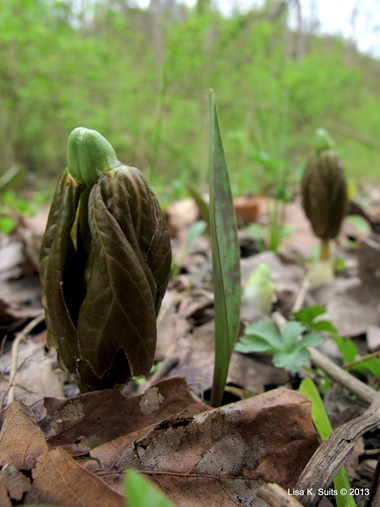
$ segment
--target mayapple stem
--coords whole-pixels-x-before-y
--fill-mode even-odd
[[[330,244],[329,240],[321,240],[320,247],[320,260],[321,262],[325,262],[330,260]]]

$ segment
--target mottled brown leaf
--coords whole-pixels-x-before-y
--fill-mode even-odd
[[[0,479],[0,505],[3,507],[12,507],[12,505],[10,499],[9,500],[7,489],[5,484],[1,478]]]
[[[31,480],[27,477],[14,466],[15,465],[11,463],[4,466],[0,473],[0,478],[6,488],[8,492],[9,497],[19,502],[23,497],[23,495],[31,489]],[[0,503],[1,507],[4,504]]]
[[[14,401],[3,413],[3,424],[0,436],[0,465],[4,466],[11,463],[19,469],[28,470],[32,469],[36,461],[40,454],[47,450],[48,446],[45,440],[44,434],[36,424],[29,409],[20,402]]]
[[[81,438],[95,438],[102,442],[107,442],[121,436],[135,431],[186,409],[190,415],[201,412],[207,409],[207,405],[200,403],[192,394],[183,378],[178,377],[165,380],[149,388],[143,395],[128,398],[116,390],[104,390],[83,394],[69,400],[63,399],[45,398],[45,406],[48,413],[43,425],[49,424],[51,428],[49,442],[53,446],[70,444]]]
[[[310,402],[297,392],[279,389],[239,402],[189,417],[180,414],[169,418],[142,431],[138,431],[92,450],[91,457],[104,468],[98,473],[119,474],[132,467],[149,474],[178,506],[200,506],[241,505],[246,506],[261,505],[253,493],[259,486],[267,482],[276,482],[286,488],[294,486],[305,465],[318,446],[318,439],[310,417]]]
[[[47,503],[51,502],[54,506],[63,507],[125,507],[125,503],[123,497],[111,489],[100,479],[84,469],[79,465],[62,449],[57,449],[46,452],[39,458],[37,465],[33,471],[33,484],[31,492],[27,496],[27,503],[36,502],[43,502]]]

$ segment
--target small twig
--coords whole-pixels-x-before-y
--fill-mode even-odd
[[[332,379],[344,387],[353,394],[354,394],[361,400],[369,404],[373,402],[377,394],[377,392],[369,386],[355,377],[339,366],[318,350],[313,348],[309,348],[312,362]]]
[[[343,368],[346,369],[350,368],[350,367],[361,363],[365,361],[379,356],[380,354],[380,350],[377,350],[377,351],[367,354],[352,361],[348,362],[343,365]]]
[[[8,392],[8,405],[14,401],[14,381],[16,374],[18,370],[18,351],[20,346],[22,342],[26,341],[29,334],[37,325],[43,321],[46,313],[42,312],[38,315],[32,321],[28,323],[22,331],[18,333],[16,337],[13,342],[12,347],[11,357],[12,357],[11,363],[9,383]]]
[[[310,285],[311,276],[310,271],[308,271],[304,278],[299,292],[296,300],[292,309],[292,313],[295,313],[301,310]]]

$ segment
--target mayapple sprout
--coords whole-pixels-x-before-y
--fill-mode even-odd
[[[272,274],[269,266],[265,263],[261,263],[253,272],[249,277],[243,293],[243,301],[247,304],[253,304],[262,311],[268,314],[272,311],[273,298],[276,290],[276,286],[272,280]]]
[[[329,240],[337,238],[346,212],[347,200],[347,185],[342,161],[333,149],[333,141],[329,133],[323,129],[318,129],[315,136],[315,151],[309,158],[306,165],[301,185],[302,203],[305,213],[310,222],[314,233],[321,241],[320,262],[329,261],[330,257],[329,246]]]
[[[171,266],[171,246],[165,218],[157,199],[143,175],[138,169],[120,163],[111,144],[96,131],[79,127],[72,132],[68,141],[68,167],[63,172],[57,185],[40,251],[40,273],[49,343],[57,349],[59,366],[73,374],[81,392],[114,387],[126,383],[132,376],[145,375],[149,372],[154,360],[156,341],[156,317],[168,284]]]

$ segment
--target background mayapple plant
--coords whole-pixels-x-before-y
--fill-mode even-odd
[[[328,261],[330,257],[329,250],[329,241],[337,237],[346,212],[347,200],[347,185],[342,161],[333,148],[334,144],[330,135],[325,129],[317,129],[315,136],[315,152],[308,158],[301,184],[302,203],[305,213],[311,224],[313,232],[321,240],[320,261]]]
[[[78,127],[69,136],[67,152],[68,166],[60,177],[52,203],[40,253],[40,272],[49,343],[57,349],[60,367],[71,372],[75,377],[81,392],[114,387],[126,383],[133,375],[147,375],[153,363],[156,343],[156,317],[170,277],[171,261],[171,247],[165,219],[155,195],[140,171],[119,162],[111,144],[96,131]]]

